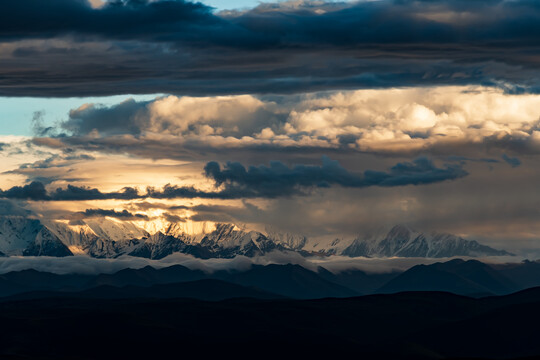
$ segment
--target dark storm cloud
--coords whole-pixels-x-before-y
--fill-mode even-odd
[[[134,213],[134,214],[126,210],[121,211],[117,211],[110,209],[86,209],[85,211],[81,212],[74,213],[71,218],[74,219],[79,219],[97,217],[111,217],[116,218],[122,220],[149,220],[149,217],[143,214]]]
[[[15,186],[5,191],[0,191],[0,197],[5,198],[12,199],[16,199],[41,200],[50,200],[50,197],[47,192],[43,183],[35,181],[23,186]]]
[[[468,173],[460,166],[448,165],[444,168],[437,168],[428,158],[419,158],[411,162],[398,163],[387,172],[367,170],[362,175],[349,172],[336,161],[323,157],[321,166],[315,165],[297,165],[290,168],[278,161],[271,162],[269,167],[263,165],[246,168],[241,164],[236,162],[228,162],[223,169],[215,162],[209,162],[204,168],[206,176],[214,181],[216,186],[224,186],[223,193],[229,192],[234,193],[241,192],[257,194],[258,196],[271,198],[286,195],[296,194],[307,188],[325,188],[335,185],[352,188],[360,188],[372,186],[397,186],[426,184],[465,177]]]
[[[4,4],[4,8],[0,15],[1,28],[0,37],[10,40],[25,38],[48,38],[67,34],[90,35],[118,38],[129,38],[143,40],[148,36],[155,39],[172,34],[181,33],[188,25],[200,23],[207,26],[220,20],[210,14],[210,8],[201,4],[181,1],[116,0],[110,1],[103,7],[99,9],[93,9],[87,0],[20,0]],[[36,55],[31,51],[28,55]]]
[[[406,0],[342,3],[264,4],[245,12],[213,13],[208,6],[180,1],[115,1],[99,9],[92,9],[85,0],[20,0],[5,5],[0,14],[0,38],[6,42],[0,74],[0,95],[62,96],[131,93],[217,94],[222,93],[286,93],[338,88],[382,87],[443,84],[479,84],[500,86],[509,92],[540,91],[537,60],[540,50],[540,6],[535,1],[412,1]],[[46,43],[41,39],[53,39],[58,43]]]
[[[23,186],[16,186],[4,191],[0,190],[0,198],[15,199],[20,199],[38,201],[71,201],[94,200],[102,200],[115,199],[128,200],[137,199],[141,197],[137,189],[126,187],[117,192],[104,193],[95,188],[81,187],[69,185],[65,188],[57,188],[56,190],[49,192],[43,183],[38,181],[32,181],[31,183]]]
[[[190,186],[165,185],[161,190],[149,186],[143,194],[134,188],[126,187],[120,191],[105,193],[95,188],[80,187],[71,185],[48,192],[43,184],[35,181],[25,186],[17,186],[5,191],[0,191],[0,197],[4,198],[43,201],[71,201],[116,199],[121,200],[131,200],[148,198],[163,199],[186,198],[218,199],[273,198],[307,194],[311,188],[328,188],[335,185],[348,188],[361,188],[373,186],[388,187],[411,185],[421,185],[457,179],[469,175],[460,165],[448,165],[439,169],[428,158],[419,158],[411,162],[398,163],[386,172],[367,170],[363,174],[351,173],[335,161],[323,156],[322,165],[297,165],[289,167],[278,161],[271,162],[269,166],[262,165],[245,168],[241,163],[229,162],[222,168],[217,162],[208,162],[204,169],[205,176],[214,182],[216,191],[203,191]]]
[[[94,200],[103,200],[112,199],[129,200],[136,199],[141,197],[137,189],[129,187],[126,187],[117,192],[103,193],[97,189],[93,188],[81,187],[70,185],[65,188],[58,188],[49,194],[47,200],[60,201]]]

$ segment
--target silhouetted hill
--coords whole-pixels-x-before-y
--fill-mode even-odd
[[[192,281],[207,278],[206,274],[199,270],[192,270],[179,264],[160,269],[156,269],[150,266],[139,269],[124,269],[112,274],[100,274],[88,282],[87,286],[90,287],[102,285],[121,286],[131,285],[144,286],[150,286],[156,284],[175,283],[187,281]]]
[[[532,261],[526,260],[520,263],[513,263],[501,265],[494,265],[494,270],[495,269],[506,277],[512,280],[516,284],[518,288],[523,289],[533,287],[540,286],[540,261]]]
[[[358,293],[348,288],[325,279],[317,273],[296,265],[280,265],[254,266],[246,271],[221,271],[208,274],[198,270],[192,270],[180,265],[176,265],[166,268],[156,269],[149,266],[139,269],[124,269],[112,274],[86,275],[60,275],[29,270],[8,273],[0,276],[0,296],[8,296],[23,293],[31,293],[35,296],[39,296],[45,292],[53,292],[60,291],[72,293],[89,290],[106,285],[108,290],[119,295],[114,289],[128,286],[145,287],[149,293],[155,289],[153,285],[179,283],[208,279],[215,279],[238,285],[260,289],[269,293],[276,294],[286,297],[301,298],[346,297],[359,295]]]
[[[393,293],[407,291],[443,291],[479,297],[493,295],[507,294],[524,289],[525,285],[540,285],[539,262],[525,262],[518,264],[490,265],[473,260],[465,261],[459,259],[441,263],[415,266],[402,273],[375,274],[353,269],[334,273],[322,268],[312,271],[297,265],[256,265],[244,271],[233,270],[208,273],[178,265],[157,269],[148,266],[140,269],[124,269],[112,274],[85,275],[77,274],[60,275],[32,270],[17,271],[0,275],[0,297],[32,292],[36,294],[43,292],[67,292],[71,293],[89,290],[101,286],[116,288],[131,286],[146,288],[162,284],[175,284],[207,279],[215,279],[238,285],[256,288],[266,292],[286,297],[302,299],[310,299],[330,297],[347,297],[379,293]]]
[[[380,273],[367,273],[361,270],[355,269],[350,269],[341,271],[335,274],[319,266],[317,273],[322,277],[327,280],[348,288],[356,292],[361,295],[364,294],[370,294],[374,293],[385,284],[400,274],[400,272]]]
[[[56,290],[79,289],[87,283],[92,277],[88,275],[72,274],[60,275],[46,272],[42,272],[31,269],[28,270],[16,271],[0,275],[0,296],[6,296],[22,292],[41,290]]]
[[[213,302],[179,299],[123,299],[57,298],[0,302],[0,358],[53,359],[138,359],[192,357],[231,357],[238,359],[258,357],[301,358],[345,358],[353,356],[363,359],[448,359],[452,358],[505,359],[540,356],[540,343],[537,338],[537,325],[540,320],[540,289],[533,289],[512,295],[479,299],[438,292],[410,292],[388,295],[375,295],[343,299],[295,300],[269,300],[241,299]]]
[[[348,288],[327,280],[315,272],[306,269],[298,265],[278,265],[273,264],[265,266],[254,266],[249,270],[242,272],[222,272],[212,275],[218,278],[235,283],[247,286],[254,286],[269,292],[279,294],[288,297],[303,299],[331,297],[344,297],[357,296],[358,293]]]
[[[32,292],[19,294],[3,299],[3,301],[9,301],[29,299],[66,298],[95,299],[132,299],[140,298],[161,299],[178,298],[195,299],[209,301],[216,301],[237,298],[270,299],[279,299],[283,297],[254,288],[242,286],[219,280],[209,279],[178,283],[161,284],[145,287],[129,285],[129,286],[118,287],[107,285],[103,285],[82,291],[72,292]]]
[[[512,281],[490,266],[475,260],[464,261],[460,259],[456,259],[447,262],[428,265],[419,265],[415,266],[396,277],[380,288],[378,292],[385,293],[393,293],[405,291],[445,291],[463,295],[484,296],[492,294],[505,294],[520,289]]]

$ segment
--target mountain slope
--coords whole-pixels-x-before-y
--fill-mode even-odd
[[[212,276],[228,281],[247,286],[253,286],[269,292],[279,294],[288,297],[300,299],[334,297],[347,297],[360,295],[358,293],[350,289],[327,280],[315,272],[306,269],[298,265],[287,264],[289,265],[278,265],[254,266],[248,271],[231,273],[225,272],[216,273]]]
[[[199,280],[208,278],[208,275],[199,270],[192,270],[180,265],[174,265],[169,267],[158,269],[149,266],[139,269],[124,269],[112,274],[100,274],[96,276],[86,284],[86,287],[92,287],[106,285],[110,286],[121,287],[130,285],[143,287],[159,284],[175,283]]]
[[[73,255],[67,246],[52,232],[38,220],[17,216],[0,216],[0,252],[9,256],[48,256],[61,257]]]
[[[145,298],[160,299],[194,299],[208,301],[219,301],[229,299],[241,298],[262,299],[281,299],[281,296],[250,287],[243,286],[216,279],[202,279],[200,280],[190,281],[178,283],[158,284],[147,286],[138,286],[130,285],[119,287],[108,285],[103,285],[80,291],[54,291],[26,292],[3,299],[3,301],[10,301],[27,299],[68,298],[97,299],[141,299]]]
[[[406,291],[444,291],[464,295],[477,296],[495,294],[506,294],[519,289],[519,287],[509,279],[488,265],[474,260],[465,261],[457,259],[443,263],[437,263],[430,265],[417,265],[408,270],[391,280],[385,285],[379,289],[379,293],[394,293]]]
[[[356,269],[349,269],[341,271],[337,273],[333,273],[319,266],[317,273],[320,276],[329,281],[348,288],[360,294],[372,294],[391,280],[400,275],[400,272],[380,273],[369,273]]]
[[[540,286],[540,260],[534,261],[525,260],[521,263],[515,263],[500,265],[496,265],[492,267],[504,276],[514,282],[518,287],[522,289]]]

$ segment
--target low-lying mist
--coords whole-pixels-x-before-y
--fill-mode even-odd
[[[402,272],[417,264],[429,264],[451,260],[453,258],[439,258],[435,259],[423,258],[353,258],[340,256],[318,257],[307,258],[295,253],[276,251],[265,255],[251,258],[240,255],[230,259],[198,259],[186,254],[176,253],[159,260],[153,260],[129,256],[122,256],[115,259],[98,259],[85,256],[76,256],[59,258],[55,257],[10,257],[0,258],[0,274],[30,269],[58,274],[89,274],[112,273],[128,268],[137,269],[149,266],[156,268],[162,268],[174,265],[182,265],[188,268],[200,270],[209,273],[222,270],[246,271],[253,265],[286,264],[296,264],[310,270],[315,270],[319,267],[323,267],[332,272],[337,273],[348,270],[355,269],[370,273]],[[473,258],[480,261],[490,263],[510,263],[521,262],[523,258],[510,256],[506,257]],[[471,258],[461,257],[466,260]]]

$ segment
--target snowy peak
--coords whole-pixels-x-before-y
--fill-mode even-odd
[[[176,237],[187,236],[191,238],[195,241],[199,241],[206,235],[216,230],[216,223],[204,221],[200,222],[191,221],[171,222],[158,219],[147,221],[137,221],[132,223],[134,224],[151,235],[158,233],[158,232],[168,236],[174,236]]]
[[[249,255],[247,256],[261,255],[266,251],[275,248],[275,244],[264,235],[261,233],[253,231],[247,232],[241,230],[233,224],[225,224],[221,223],[216,225],[216,229],[214,231],[203,238],[200,243],[202,246],[206,246],[225,255],[231,253],[236,253],[239,255]]]
[[[275,243],[283,246],[289,249],[295,250],[299,250],[303,249],[307,242],[307,238],[302,235],[289,233],[285,232],[281,232],[277,229],[270,227],[266,227],[267,237]]]
[[[396,225],[383,237],[367,239],[359,238],[355,239],[350,246],[343,250],[343,255],[354,257],[362,256],[369,257],[420,257],[435,258],[461,256],[498,256],[513,255],[503,250],[497,250],[487,246],[482,245],[473,240],[467,240],[457,236],[449,234],[437,233],[431,233],[427,234],[416,231],[405,225]]]
[[[0,216],[0,252],[5,255],[10,256],[68,256],[72,254],[66,245],[51,231],[46,227],[37,219],[33,219],[17,216]]]
[[[494,249],[454,235],[437,233],[423,233],[404,225],[397,225],[385,232],[381,232],[352,240],[340,239],[315,240],[299,235],[269,230],[267,235],[256,231],[245,231],[233,224],[221,223],[186,222],[172,223],[146,223],[145,227],[139,226],[140,222],[122,221],[106,217],[90,219],[73,224],[63,220],[43,222],[37,219],[13,216],[0,217],[0,253],[8,256],[41,255],[55,256],[84,255],[100,258],[113,258],[123,255],[127,255],[159,259],[177,252],[189,254],[202,258],[231,258],[239,255],[252,257],[262,255],[275,250],[297,252],[306,256],[321,256],[340,255],[354,257],[426,257],[433,258],[463,256],[493,256],[512,255],[505,251]]]
[[[68,246],[80,246],[80,245],[98,238],[97,234],[91,229],[91,227],[84,223],[73,225],[66,221],[47,221],[42,223]]]
[[[129,221],[123,221],[112,218],[105,217],[103,218],[94,218],[85,221],[86,225],[100,238],[105,240],[120,241],[128,241],[134,239],[138,239],[150,236],[148,232]]]
[[[405,255],[404,257],[410,257],[420,249],[427,246],[426,240],[423,234],[416,233],[411,229],[404,225],[395,225],[388,233],[386,237],[379,242],[378,247],[378,251],[381,255],[389,257],[401,253],[410,254],[409,256]]]
[[[0,218],[0,237],[2,237],[2,241],[0,243],[0,251],[6,254],[13,255],[22,255],[22,251],[28,247],[36,238],[43,227],[39,221],[35,219],[29,219],[17,216],[4,216]]]
[[[210,222],[201,222],[187,221],[185,222],[181,222],[171,223],[167,226],[165,234],[170,236],[189,235],[195,238],[199,238],[216,230],[216,223]]]

